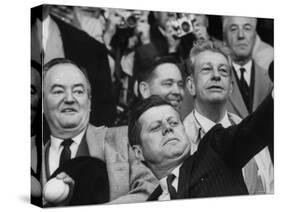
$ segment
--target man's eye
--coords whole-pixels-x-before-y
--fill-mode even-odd
[[[245,26],[244,29],[248,31],[251,31],[252,29],[252,27],[250,26]]]
[[[161,129],[161,125],[156,125],[151,127],[151,131],[159,131]]]
[[[177,121],[172,121],[171,120],[170,125],[174,127],[179,125],[179,122]]]
[[[84,93],[84,91],[82,90],[74,90],[75,95],[76,94],[80,94],[79,95]]]
[[[229,70],[224,68],[220,68],[222,69],[219,69],[219,73],[220,72],[222,76],[228,76],[229,74]]]
[[[54,90],[53,93],[54,94],[58,95],[56,94],[62,94],[63,92],[63,90]]]
[[[178,86],[182,88],[184,87],[184,83],[182,82],[178,82]]]
[[[231,32],[235,32],[237,29],[237,27],[231,27],[230,30]]]
[[[168,81],[169,82],[164,82],[163,85],[169,87],[173,85],[173,83]]]
[[[205,73],[209,73],[212,69],[211,67],[203,67],[201,71],[201,72]]]

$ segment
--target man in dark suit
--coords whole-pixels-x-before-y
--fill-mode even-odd
[[[244,118],[253,112],[271,90],[273,85],[268,75],[268,71],[258,66],[256,61],[252,58],[253,50],[257,34],[256,30],[257,20],[256,18],[246,17],[239,17],[225,16],[223,19],[223,26],[224,40],[230,52],[229,51],[232,63],[234,78],[233,91],[228,104],[228,110],[236,114],[242,118]]]
[[[178,113],[171,105],[160,98],[156,96],[152,96],[136,106],[132,112],[129,124],[129,136],[130,142],[136,153],[143,159],[146,164],[160,181],[160,185],[151,195],[148,200],[164,200],[185,198],[206,197],[249,194],[243,179],[241,168],[258,152],[267,145],[268,141],[273,141],[273,101],[271,96],[268,97],[255,113],[244,120],[238,125],[225,129],[221,125],[217,125],[206,134],[200,143],[197,152],[193,155],[189,157],[189,142],[185,130]]]
[[[44,101],[44,114],[48,123],[51,133],[50,139],[46,145],[44,150],[43,165],[43,186],[47,182],[52,174],[67,161],[74,158],[82,156],[89,156],[97,158],[105,162],[109,180],[110,201],[116,203],[138,202],[144,201],[157,185],[157,181],[151,172],[141,162],[137,161],[130,146],[126,137],[122,134],[123,130],[109,129],[106,127],[96,127],[88,123],[91,109],[91,87],[85,70],[70,60],[64,59],[54,59],[47,64],[44,71],[44,76],[43,80],[44,84],[43,90],[44,94],[43,103]],[[63,177],[70,187],[74,185],[67,175]]]

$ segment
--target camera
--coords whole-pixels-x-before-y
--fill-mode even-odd
[[[182,37],[188,34],[193,32],[194,29],[193,24],[195,20],[193,16],[188,17],[184,16],[179,18],[169,20],[168,23],[172,28],[174,32],[172,33],[178,38]]]
[[[141,15],[139,11],[121,11],[123,12],[119,12],[118,14],[121,18],[121,20],[119,24],[116,26],[121,29],[130,28],[135,28],[137,24],[137,22],[140,16]]]

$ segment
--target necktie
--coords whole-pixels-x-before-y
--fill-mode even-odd
[[[249,100],[250,94],[250,90],[248,85],[245,79],[244,74],[246,70],[245,68],[241,67],[240,70],[241,75],[240,78],[240,87],[242,95],[242,96],[247,107],[250,112],[250,107],[249,103],[250,99]]]
[[[177,199],[177,194],[176,190],[173,186],[172,183],[175,178],[175,175],[174,174],[170,174],[169,176],[168,174],[167,181],[168,190],[170,194],[170,198],[173,199]]]
[[[71,152],[70,147],[73,142],[73,140],[71,139],[67,139],[63,141],[61,145],[63,146],[63,149],[61,153],[60,160],[60,166],[68,160],[72,159],[71,158]]]

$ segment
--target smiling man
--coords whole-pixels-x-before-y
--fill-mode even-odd
[[[138,84],[138,88],[140,95],[143,99],[150,97],[152,95],[158,95],[164,99],[172,104],[176,109],[180,108],[183,99],[184,93],[184,83],[183,74],[175,59],[169,56],[164,57],[157,57],[151,61],[149,63],[138,75],[137,78]]]
[[[43,91],[44,113],[51,131],[51,137],[44,150],[43,179],[44,184],[56,170],[70,160],[77,157],[86,156],[97,158],[105,162],[109,179],[110,201],[116,203],[139,202],[145,200],[155,187],[157,181],[148,168],[136,159],[126,137],[122,137],[120,128],[95,127],[89,123],[90,110],[91,106],[91,87],[86,73],[84,69],[68,59],[58,58],[51,61],[45,66],[43,78]],[[71,186],[75,185],[67,175],[63,177],[68,179],[65,181]]]
[[[241,118],[234,114],[227,111],[227,103],[233,90],[233,76],[227,55],[222,48],[210,42],[199,42],[191,49],[189,65],[190,75],[187,79],[187,87],[194,100],[194,110],[185,118],[184,123],[188,137],[191,142],[191,152],[192,154],[197,151],[198,145],[208,131],[217,124],[221,124],[225,128],[238,124],[241,120]],[[250,194],[273,193],[273,165],[270,160],[270,156],[266,147],[262,152],[255,155],[243,169],[244,178],[249,192]],[[257,161],[262,161],[266,158],[264,165],[268,169],[262,169],[258,172]]]

